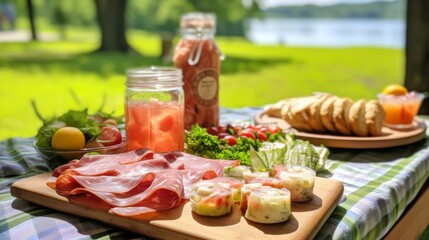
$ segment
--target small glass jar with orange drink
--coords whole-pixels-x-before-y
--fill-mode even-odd
[[[127,74],[125,105],[126,133],[128,145],[128,150],[133,150],[141,148],[148,148],[156,152],[165,152],[184,149],[184,96],[182,76],[181,70],[173,67],[151,67],[145,68],[128,69]]]
[[[406,88],[400,85],[395,84],[391,84],[385,88],[382,93],[378,94],[378,98],[381,105],[382,105],[386,115],[385,120],[386,126],[396,128],[409,128],[413,126],[413,122],[420,108],[422,101],[425,97],[424,94],[413,91],[409,92]]]

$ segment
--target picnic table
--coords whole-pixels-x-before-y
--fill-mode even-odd
[[[341,200],[315,237],[315,239],[378,239],[382,238],[391,239],[417,239],[429,224],[429,208],[426,204],[429,200],[428,180],[429,172],[429,140],[427,137],[417,142],[403,146],[378,149],[342,149],[330,148],[331,153],[325,165],[325,170],[318,173],[318,176],[332,179],[342,182],[344,186],[344,190]],[[37,154],[32,145],[33,138],[11,138],[0,142],[0,239],[144,239],[148,238],[107,225],[93,220],[52,210],[12,196],[10,192],[11,184],[18,180],[46,172],[51,171],[46,163]],[[254,115],[263,109],[259,107],[247,107],[239,109],[221,109],[221,123],[253,122]],[[429,118],[424,118],[427,126],[429,123]]]

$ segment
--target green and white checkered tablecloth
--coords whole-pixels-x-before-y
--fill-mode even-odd
[[[319,232],[315,239],[379,239],[384,236],[399,218],[429,177],[429,140],[425,138],[417,143],[399,147],[369,150],[331,149],[331,154],[326,164],[326,170],[321,172],[319,176],[334,179],[344,183],[344,193],[341,201]],[[12,183],[19,179],[45,172],[50,170],[45,162],[40,159],[32,146],[32,139],[13,138],[0,142],[0,239],[145,239],[144,237],[128,232],[91,220],[51,210],[11,196],[9,190]],[[222,123],[237,123],[243,121],[252,121],[253,117],[262,108],[243,108],[241,109],[222,109],[221,114]]]

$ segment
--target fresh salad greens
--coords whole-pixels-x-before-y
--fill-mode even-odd
[[[89,114],[88,109],[78,110],[71,110],[58,117],[54,116],[55,117],[45,118],[43,117],[38,110],[34,101],[32,101],[32,105],[35,112],[38,117],[43,123],[43,125],[39,129],[37,134],[35,138],[35,145],[44,148],[51,148],[51,139],[54,133],[59,129],[63,127],[68,126],[75,127],[81,130],[84,134],[87,142],[95,139],[101,135],[102,131],[102,121],[108,119],[114,119],[119,121],[119,118],[115,118],[110,114],[103,113],[100,111],[94,114]]]
[[[255,149],[259,149],[263,142],[268,141],[278,141],[279,139],[284,137],[284,133],[277,129],[273,130],[267,129],[257,129],[256,126],[250,126],[243,128],[235,126],[219,126],[215,132],[214,129],[207,129],[194,124],[191,130],[185,133],[185,151],[189,153],[214,159],[240,160],[242,165],[251,165],[249,146],[251,146]]]
[[[291,132],[287,134],[278,129],[270,129],[265,127],[259,126],[236,127],[230,126],[220,126],[216,128],[202,128],[195,124],[191,130],[185,133],[185,151],[192,154],[214,159],[221,159],[240,160],[242,165],[251,166],[253,171],[272,171],[275,165],[304,165],[316,171],[323,168],[326,160],[330,153],[326,147],[322,146],[316,146],[307,141],[296,139],[294,133]]]

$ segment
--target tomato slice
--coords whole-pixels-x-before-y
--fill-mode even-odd
[[[105,146],[109,146],[118,144],[122,142],[122,136],[118,128],[114,126],[108,126],[101,128],[101,133],[99,137],[98,138],[98,142],[102,143]]]

